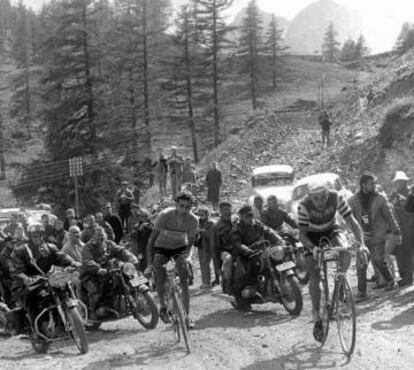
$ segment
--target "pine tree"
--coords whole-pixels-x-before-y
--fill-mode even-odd
[[[337,58],[339,51],[338,47],[339,43],[336,39],[337,35],[337,32],[334,27],[333,22],[330,22],[328,26],[324,35],[324,38],[322,48],[322,53],[324,57],[326,62],[331,63],[335,62]]]
[[[18,117],[19,121],[27,128],[29,137],[31,134],[31,122],[33,118],[34,92],[33,83],[33,67],[32,58],[33,54],[31,40],[32,40],[31,23],[31,15],[24,5],[22,0],[20,0],[17,10],[16,25],[14,32],[14,41],[12,51],[18,69],[18,73],[14,79],[13,83],[15,92],[12,97],[11,116]]]
[[[409,50],[410,49],[414,47],[414,26],[411,24],[407,22],[406,21],[403,25],[397,40],[395,47],[394,47],[399,54],[403,54]]]
[[[2,102],[0,99],[0,180],[2,180],[6,179],[6,167],[4,151],[4,147],[3,128],[2,109]]]
[[[239,49],[239,54],[246,54],[246,58],[243,58],[242,67],[242,72],[248,71],[250,78],[250,92],[253,110],[256,110],[257,106],[257,99],[259,59],[259,52],[263,44],[262,35],[262,20],[255,0],[251,0],[247,7],[246,15],[244,19],[240,30]]]
[[[211,77],[212,83],[212,103],[214,122],[214,146],[217,147],[220,143],[220,128],[219,105],[219,86],[221,77],[220,72],[220,53],[226,45],[225,35],[231,29],[226,23],[224,13],[232,4],[234,0],[194,0],[194,10],[196,13],[199,36],[199,41],[202,47],[205,48],[205,56],[204,63],[206,71]]]
[[[356,51],[356,45],[355,41],[350,38],[349,39],[345,41],[341,50],[341,58],[340,56],[341,61],[350,61],[355,59]]]
[[[355,54],[354,59],[362,61],[369,53],[370,51],[368,47],[367,46],[366,41],[363,35],[360,35],[356,43],[355,48]]]
[[[44,116],[48,126],[48,135],[47,146],[54,159],[67,158],[76,155],[97,154],[97,145],[96,98],[94,92],[94,81],[92,55],[90,48],[91,38],[91,16],[94,10],[93,0],[66,0],[61,2],[50,3],[48,10],[49,15],[46,31],[48,35],[43,48],[43,59],[45,63],[45,75],[42,82],[45,87],[42,97],[45,103]]]
[[[282,46],[282,36],[283,30],[278,28],[276,17],[273,13],[272,18],[267,31],[266,40],[264,47],[265,52],[271,55],[271,61],[272,83],[272,88],[275,90],[277,86],[277,64],[281,62],[279,56],[281,52],[286,50],[289,48],[286,46]]]

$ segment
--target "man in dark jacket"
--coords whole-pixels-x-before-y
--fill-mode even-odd
[[[397,264],[401,279],[399,283],[400,287],[411,285],[413,282],[413,266],[412,257],[414,246],[414,213],[408,209],[412,199],[411,190],[408,186],[409,177],[402,171],[397,171],[393,179],[394,191],[390,196],[390,202],[392,203],[395,216],[402,233],[402,244],[396,248],[395,255],[396,253]]]
[[[211,286],[211,275],[210,264],[213,258],[213,252],[211,248],[212,229],[214,225],[214,221],[210,217],[210,213],[208,207],[199,207],[198,211],[199,221],[199,227],[197,233],[197,237],[194,245],[198,248],[198,256],[200,265],[202,282],[200,289],[205,289]],[[219,277],[216,272],[216,277],[215,282],[219,281]]]
[[[256,243],[266,240],[273,244],[278,245],[283,244],[281,237],[272,229],[264,225],[259,221],[254,219],[252,206],[246,205],[240,208],[239,212],[240,220],[234,224],[232,231],[233,257],[237,257],[234,278],[234,289],[236,296],[236,301],[234,305],[236,309],[249,309],[243,301],[239,299],[242,288],[255,282],[256,276],[254,276],[253,267],[248,257],[254,253]]]
[[[108,273],[107,264],[110,259],[115,258],[124,262],[129,262],[135,265],[138,263],[137,258],[130,252],[121,246],[117,246],[114,242],[107,240],[106,232],[100,227],[96,227],[93,238],[85,245],[82,251],[82,273],[81,277],[82,283],[87,293],[91,319],[95,320],[95,310],[103,294],[107,280],[106,278]]]
[[[278,232],[282,232],[286,229],[283,228],[285,222],[291,227],[297,229],[298,227],[297,223],[286,213],[283,209],[279,208],[277,197],[273,195],[270,195],[267,200],[267,205],[268,205],[267,209],[263,212],[262,217],[262,222],[267,226]]]
[[[12,288],[14,296],[18,302],[29,314],[32,319],[36,311],[36,302],[28,287],[42,275],[50,271],[52,266],[69,267],[67,266],[77,267],[81,266],[70,257],[57,249],[55,245],[44,242],[44,236],[45,230],[42,224],[38,223],[29,225],[28,232],[29,242],[19,246],[12,252],[12,275],[13,279]]]
[[[0,252],[0,280],[2,287],[3,291],[0,291],[0,297],[5,301],[10,308],[10,303],[12,299],[11,290],[12,284],[11,269],[12,271],[11,259],[12,253],[15,247],[15,242],[13,238],[8,235],[4,240],[4,248]]]
[[[211,162],[210,169],[207,173],[206,178],[206,184],[208,192],[207,193],[207,200],[211,202],[213,206],[214,210],[216,210],[219,202],[220,194],[220,188],[222,184],[222,179],[221,172],[217,168],[216,162]]]
[[[399,244],[401,241],[401,232],[392,212],[390,205],[384,195],[376,191],[376,178],[374,174],[370,173],[364,173],[360,179],[360,190],[349,199],[349,204],[352,210],[353,215],[360,225],[364,234],[364,240],[371,253],[372,261],[376,268],[386,281],[386,284],[377,285],[378,288],[385,287],[386,290],[392,290],[397,286],[384,260],[385,246],[386,239],[390,233],[399,239]],[[368,265],[357,263],[358,293],[356,298],[359,300],[365,299],[367,295],[367,279],[366,274]]]
[[[232,206],[230,202],[226,201],[222,201],[219,205],[220,213],[220,217],[216,224],[212,227],[212,236],[210,240],[212,244],[211,248],[213,255],[213,264],[215,258],[217,267],[220,272],[220,259],[222,263],[221,270],[222,268],[222,282],[223,292],[229,294],[231,293],[231,285],[233,270],[233,258],[231,253],[233,248],[231,235],[233,226],[232,217]]]
[[[325,111],[322,111],[318,118],[321,127],[322,133],[321,131],[322,137],[322,149],[324,148],[325,142],[328,147],[330,144],[330,128],[332,124],[332,119],[330,114],[328,111],[324,110]]]
[[[132,191],[128,187],[128,182],[124,180],[121,184],[121,188],[116,192],[114,204],[118,207],[118,213],[121,221],[122,227],[127,228],[127,221],[131,213],[131,205],[134,201],[134,197]]]
[[[108,222],[112,228],[115,236],[115,243],[117,244],[121,241],[123,234],[123,228],[121,220],[118,216],[112,213],[112,208],[111,203],[107,203],[103,208],[104,220]]]

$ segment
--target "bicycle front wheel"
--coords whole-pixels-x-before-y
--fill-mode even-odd
[[[173,297],[174,303],[176,310],[176,315],[178,319],[178,327],[176,328],[178,332],[178,336],[179,336],[180,328],[184,340],[187,352],[188,353],[190,353],[190,346],[189,342],[187,325],[186,320],[187,316],[185,312],[181,298],[178,292],[176,290],[173,294]]]
[[[342,349],[345,355],[350,356],[354,351],[356,339],[356,313],[354,300],[352,291],[345,276],[341,276],[339,280],[336,292],[335,302],[336,310],[336,316],[339,338]]]

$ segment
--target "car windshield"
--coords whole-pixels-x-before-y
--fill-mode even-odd
[[[292,184],[293,180],[293,174],[281,173],[270,173],[266,174],[256,175],[253,179],[253,186],[259,187],[264,186],[287,186]]]

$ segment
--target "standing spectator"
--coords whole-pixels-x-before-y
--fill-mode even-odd
[[[128,187],[128,182],[124,180],[121,184],[121,188],[117,192],[115,196],[115,203],[118,207],[118,212],[121,222],[123,228],[127,228],[127,221],[131,213],[131,205],[134,199],[133,193]]]
[[[47,214],[43,214],[41,217],[41,221],[45,228],[45,240],[48,242],[54,243],[55,235],[55,229],[52,223],[51,225],[50,222],[49,215]]]
[[[211,286],[211,275],[210,264],[213,258],[213,254],[211,238],[213,237],[212,229],[214,225],[214,221],[210,219],[210,213],[208,207],[200,207],[198,210],[199,222],[199,226],[195,246],[198,247],[198,255],[201,273],[202,283],[199,289],[205,289]],[[217,271],[215,268],[216,276],[215,282],[219,281],[219,276],[217,275]]]
[[[253,201],[253,211],[254,219],[259,220],[257,221],[262,221],[263,216],[264,212],[263,205],[264,207],[264,202],[263,197],[257,194],[257,195],[254,196]]]
[[[187,157],[184,163],[183,168],[183,176],[182,180],[183,184],[188,183],[195,184],[196,182],[195,173],[194,173],[192,164],[191,159],[190,157]]]
[[[176,195],[181,189],[183,170],[183,162],[181,157],[177,153],[177,149],[174,145],[171,148],[171,156],[168,161],[169,167],[171,186],[172,195],[174,199]]]
[[[138,255],[137,248],[137,229],[139,226],[140,220],[139,209],[139,205],[135,203],[134,202],[131,206],[131,214],[129,218],[128,219],[128,234],[130,245],[130,250],[133,254],[137,256]]]
[[[323,110],[319,116],[318,119],[319,123],[321,127],[322,141],[322,150],[324,147],[325,141],[328,147],[330,144],[330,128],[332,124],[332,120],[331,115],[328,111],[324,110]]]
[[[3,230],[3,232],[6,236],[10,236],[13,237],[16,228],[19,223],[19,214],[17,213],[12,213],[11,216],[10,221]]]
[[[94,215],[91,215],[91,214],[86,217],[85,222],[86,220],[84,229],[81,233],[81,234],[80,238],[83,243],[86,243],[93,238],[95,231],[96,226],[97,226]]]
[[[164,157],[162,148],[158,148],[159,154],[159,156],[158,161],[156,165],[156,175],[159,186],[160,193],[161,197],[163,197],[167,195],[166,187],[168,171],[168,165],[167,158]]]
[[[399,283],[400,286],[407,286],[413,284],[413,265],[412,256],[414,245],[414,213],[405,206],[410,203],[410,191],[408,184],[409,179],[405,172],[401,171],[396,171],[393,181],[394,191],[390,196],[390,200],[393,206],[395,216],[400,227],[402,235],[402,244],[396,248],[396,255],[397,263],[401,279]]]
[[[82,222],[77,218],[75,214],[75,210],[72,208],[70,208],[66,210],[66,218],[64,222],[63,227],[65,231],[68,231],[72,223],[73,225],[73,221],[76,220],[76,224],[82,231],[83,227]]]
[[[207,173],[206,178],[206,185],[208,190],[207,195],[207,200],[212,202],[213,207],[215,211],[218,206],[220,195],[220,188],[222,184],[222,177],[220,172],[217,167],[216,162],[211,162],[210,169]]]
[[[376,178],[374,174],[370,173],[364,173],[360,179],[360,190],[350,198],[349,203],[353,213],[364,233],[364,240],[371,253],[373,263],[386,282],[383,284],[377,284],[376,288],[381,288],[385,287],[386,291],[394,289],[396,284],[384,260],[385,247],[385,243],[390,232],[401,242],[401,235],[400,230],[392,212],[390,205],[385,197],[376,191]],[[361,300],[367,298],[367,279],[366,275],[367,269],[367,265],[361,263],[357,263],[358,293],[356,299]]]
[[[150,215],[147,209],[141,209],[139,211],[140,221],[137,230],[136,238],[137,242],[137,256],[139,260],[139,271],[144,272],[147,266],[147,254],[146,247],[150,236],[154,227],[154,226],[150,219]]]
[[[97,212],[95,215],[95,219],[97,224],[103,228],[107,235],[108,240],[113,241],[115,240],[115,237],[114,232],[110,224],[106,221],[105,220],[102,212]]]
[[[81,232],[78,226],[71,226],[69,229],[69,236],[67,240],[64,244],[61,251],[67,254],[73,259],[78,262],[82,262],[82,250],[84,246],[84,244],[81,240]]]
[[[123,234],[123,228],[121,220],[118,216],[112,213],[112,208],[111,203],[107,203],[103,208],[104,220],[108,222],[112,228],[114,233],[115,238],[114,240],[116,244],[119,244],[122,238]]]

